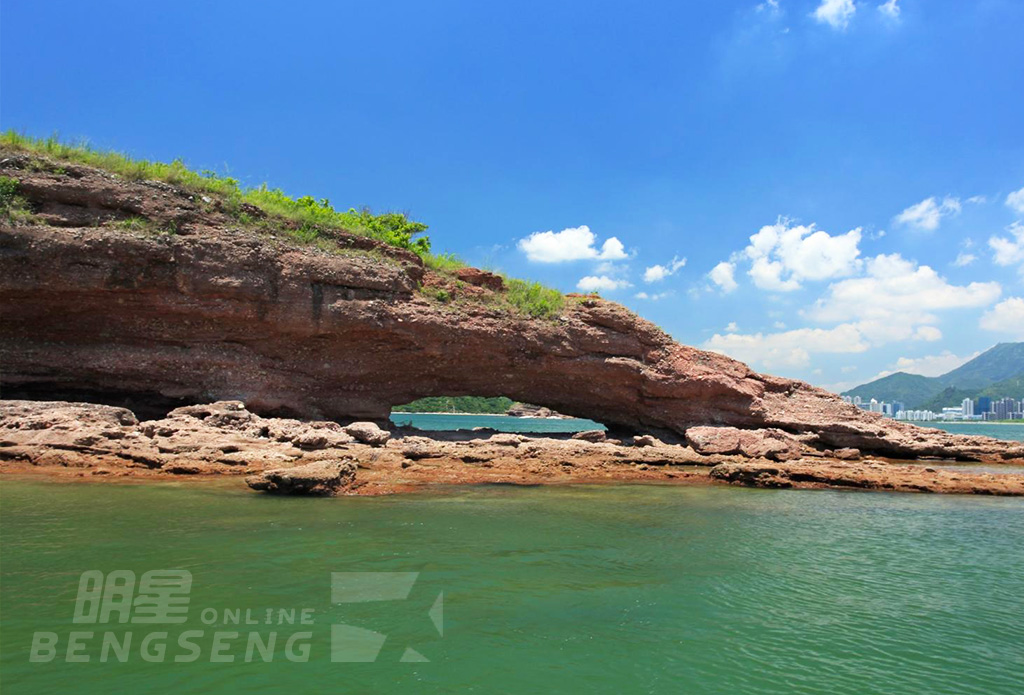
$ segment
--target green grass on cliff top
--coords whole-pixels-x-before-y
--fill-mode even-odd
[[[95,167],[134,181],[159,181],[220,198],[227,209],[242,223],[254,223],[244,210],[243,204],[255,206],[268,215],[292,222],[295,228],[286,231],[300,243],[322,245],[326,231],[338,230],[375,239],[396,247],[411,250],[420,256],[427,267],[448,277],[467,265],[458,256],[448,253],[432,254],[430,239],[424,233],[428,225],[408,219],[405,213],[389,212],[374,214],[367,208],[336,211],[329,200],[305,196],[294,198],[265,184],[252,188],[243,188],[236,179],[209,171],[195,172],[179,159],[166,163],[138,159],[115,151],[95,149],[87,143],[65,143],[57,137],[36,138],[8,130],[0,133],[0,147],[48,157],[61,161]],[[498,300],[498,305],[521,314],[537,318],[553,318],[560,314],[564,306],[564,295],[539,283],[505,277],[506,290]],[[449,300],[435,291],[433,297],[443,302]]]
[[[196,172],[190,169],[179,159],[168,164],[133,158],[118,152],[94,149],[86,143],[64,143],[56,137],[34,138],[9,130],[0,134],[0,146],[103,169],[129,180],[150,180],[161,181],[197,192],[219,196],[237,217],[243,217],[242,203],[253,205],[268,214],[298,223],[298,238],[313,241],[323,230],[340,229],[355,234],[370,237],[397,247],[411,250],[423,256],[430,255],[430,239],[422,234],[427,228],[426,224],[410,220],[404,213],[388,212],[374,215],[369,209],[340,211],[335,210],[328,199],[317,200],[310,196],[292,198],[279,189],[271,189],[266,184],[252,188],[242,188],[237,179],[219,175],[211,171]]]

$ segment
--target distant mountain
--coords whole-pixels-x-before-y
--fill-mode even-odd
[[[937,411],[944,407],[959,406],[965,398],[975,399],[980,396],[1024,398],[1024,343],[1001,343],[961,366],[939,377],[927,377],[899,372],[847,391],[843,394],[851,397],[860,396],[862,400],[868,401],[872,398],[887,402],[900,401],[909,409],[928,409]]]
[[[505,414],[514,403],[511,399],[504,397],[483,397],[461,396],[453,397],[442,396],[422,398],[405,405],[394,407],[394,412],[421,413],[461,413],[484,414]]]
[[[842,394],[853,397],[860,396],[864,401],[868,401],[872,398],[887,402],[899,401],[904,403],[907,408],[916,409],[926,401],[932,398],[942,391],[944,387],[935,378],[901,372],[893,374],[850,390]]]
[[[1017,376],[1024,371],[1024,342],[1019,343],[1001,343],[954,370],[937,378],[945,385],[966,389],[982,389],[995,383]]]
[[[938,411],[945,407],[959,406],[965,398],[977,399],[982,396],[986,396],[996,400],[1006,397],[1020,399],[1024,398],[1024,372],[998,382],[981,389],[964,389],[951,386],[946,388],[924,403],[920,409]]]

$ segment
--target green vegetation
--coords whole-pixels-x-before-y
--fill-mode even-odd
[[[0,176],[0,217],[10,224],[19,224],[31,222],[32,214],[27,202],[24,198],[18,195],[19,184],[17,180],[6,176]]]
[[[0,134],[0,146],[64,161],[96,167],[131,180],[150,180],[161,181],[202,194],[211,194],[219,197],[241,223],[253,223],[252,218],[242,208],[242,203],[254,206],[267,214],[282,218],[296,225],[291,236],[304,243],[314,243],[331,230],[341,230],[371,238],[424,255],[430,252],[430,238],[422,235],[428,225],[410,220],[404,213],[390,212],[374,215],[369,209],[336,211],[327,199],[316,200],[310,196],[292,198],[279,189],[270,189],[265,185],[245,190],[235,178],[219,176],[212,171],[194,172],[180,159],[169,164],[135,159],[119,152],[96,150],[85,143],[71,144],[62,142],[56,137],[34,138],[9,130]]]
[[[419,291],[424,295],[436,301],[443,303],[449,303],[452,299],[452,295],[448,290],[434,286],[422,286]]]
[[[393,412],[423,413],[428,412],[452,412],[482,414],[504,414],[515,402],[505,397],[484,397],[462,396],[455,397],[441,396],[423,398],[406,405],[394,407]]]
[[[938,411],[945,407],[951,407],[960,406],[965,398],[975,400],[980,397],[989,397],[994,401],[1007,397],[1018,399],[1024,397],[1024,370],[1021,373],[1009,378],[988,385],[983,388],[966,388],[948,387],[928,401],[921,408]]]
[[[408,219],[405,213],[389,212],[374,214],[368,208],[337,211],[327,199],[308,196],[292,198],[279,189],[273,189],[264,184],[254,188],[243,188],[236,179],[209,171],[196,172],[179,159],[168,164],[137,159],[118,152],[94,149],[86,143],[65,143],[56,137],[34,138],[9,130],[0,134],[0,147],[46,157],[51,160],[95,167],[129,180],[166,182],[202,196],[205,204],[213,205],[212,197],[245,228],[285,233],[299,243],[316,247],[328,253],[374,253],[343,247],[332,232],[341,231],[372,238],[393,246],[413,251],[421,257],[426,267],[451,281],[449,287],[425,286],[420,289],[425,296],[442,303],[455,303],[464,285],[455,278],[455,272],[467,264],[453,253],[431,253],[430,238],[424,235],[428,225]],[[487,298],[474,297],[472,301],[486,301],[506,310],[535,318],[549,319],[557,317],[564,308],[565,298],[559,291],[536,282],[504,277],[506,291]],[[32,219],[26,202],[16,194],[18,181],[0,176],[0,212],[10,222]],[[168,234],[178,233],[176,229],[159,226],[148,220],[138,217],[107,223],[127,230]],[[56,173],[65,173],[62,169],[42,159],[29,165]]]
[[[857,387],[843,394],[853,397],[859,396],[866,401],[874,398],[880,401],[891,402],[896,401],[903,402],[908,409],[919,409],[922,404],[937,395],[944,387],[934,378],[902,372],[898,372],[877,380]]]
[[[504,278],[506,290],[504,297],[506,302],[513,308],[523,314],[537,318],[553,318],[560,314],[564,306],[565,298],[559,291],[545,286],[537,282],[533,282],[512,278]]]
[[[946,385],[967,389],[974,388],[983,388],[991,384],[1016,377],[1024,371],[1024,342],[1017,343],[1000,343],[965,364],[938,378]]]
[[[460,257],[453,253],[442,253],[438,254],[427,253],[421,254],[426,266],[437,272],[445,274],[450,274],[461,268],[467,267],[467,265]]]
[[[0,207],[7,208],[14,202],[17,196],[18,186],[18,180],[8,177],[0,177]]]

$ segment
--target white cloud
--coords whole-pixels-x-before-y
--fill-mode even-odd
[[[622,260],[627,258],[623,244],[615,237],[607,238],[600,249],[596,248],[596,237],[586,224],[575,228],[568,228],[556,233],[552,231],[536,232],[518,241],[518,248],[525,253],[530,261],[545,263],[556,263],[580,260]]]
[[[894,20],[899,20],[901,8],[898,5],[898,0],[888,0],[882,4],[878,5],[878,11],[888,18]]]
[[[766,225],[750,237],[750,243],[741,255],[753,262],[748,273],[757,287],[770,291],[784,292],[800,289],[801,282],[843,277],[855,274],[863,264],[859,258],[859,244],[862,238],[861,227],[840,235],[832,236],[824,231],[816,229],[815,225],[790,227],[788,220],[780,219],[773,225]]]
[[[1018,263],[1024,263],[1024,225],[1019,220],[1005,229],[1009,233],[1010,237],[993,237],[987,242],[994,252],[994,261],[997,265],[1004,266],[1014,265]],[[1024,272],[1024,265],[1022,265],[1021,271]]]
[[[648,283],[658,282],[672,275],[685,266],[687,261],[686,258],[673,257],[672,261],[666,265],[659,264],[646,268],[643,277],[644,281]]]
[[[776,15],[780,12],[779,0],[765,0],[756,6],[756,10],[759,12],[768,12],[769,14]]]
[[[738,331],[738,326],[736,322],[730,322],[726,327],[726,332],[730,333],[734,333]]]
[[[976,261],[977,257],[973,254],[967,252],[961,251],[953,263],[954,266],[959,267],[964,267],[969,265]]]
[[[635,294],[633,298],[644,300],[657,301],[672,296],[672,292],[666,292],[650,294],[646,292],[642,291]]]
[[[987,196],[981,195],[977,195],[971,197],[966,200],[967,203],[980,205],[988,202]]]
[[[965,356],[958,356],[947,350],[939,354],[915,358],[900,357],[891,369],[883,371],[872,377],[871,381],[899,372],[903,372],[931,377],[939,376],[953,370],[978,356],[978,352]]]
[[[806,315],[816,321],[831,322],[859,320],[859,325],[866,335],[878,342],[910,338],[918,326],[935,323],[934,311],[987,306],[998,299],[1001,293],[1001,286],[995,282],[974,282],[963,286],[951,285],[930,267],[909,261],[898,254],[876,256],[868,260],[866,276],[848,279],[830,285],[827,294],[816,302]]]
[[[897,253],[868,259],[864,276],[841,280],[830,285],[825,295],[809,309],[801,313],[812,320],[837,324],[830,328],[804,328],[773,333],[742,334],[734,332],[716,334],[703,346],[770,369],[780,367],[797,368],[809,366],[813,354],[861,353],[872,347],[894,342],[911,341],[935,342],[943,339],[943,333],[935,324],[938,320],[937,313],[944,310],[989,306],[999,298],[1002,288],[995,282],[952,285],[930,268],[904,259]]]
[[[856,6],[854,0],[822,0],[820,5],[816,8],[812,16],[820,23],[827,23],[835,29],[845,29],[856,12]]]
[[[780,321],[775,321],[773,325],[774,328],[778,330],[785,330],[787,326],[784,322]]]
[[[806,328],[771,334],[741,334],[737,333],[715,334],[702,346],[706,349],[725,354],[748,363],[757,363],[767,368],[786,367],[797,368],[809,365],[811,353],[858,353],[866,351],[869,347],[857,327],[851,324],[844,324],[829,329]]]
[[[1019,214],[1024,214],[1024,186],[1022,188],[1009,194],[1006,199],[1005,204]]]
[[[983,314],[978,325],[985,330],[1007,334],[1019,339],[1024,339],[1024,298],[1018,297],[1011,297],[999,303]]]
[[[733,263],[723,261],[714,267],[709,274],[710,279],[724,292],[727,293],[734,291],[738,286],[734,278],[735,266]]]
[[[587,292],[614,291],[632,286],[628,281],[622,280],[617,280],[604,275],[599,276],[586,276],[579,280],[577,287],[580,291]]]
[[[935,197],[930,197],[918,203],[907,208],[896,217],[896,222],[922,230],[933,231],[938,228],[943,217],[959,214],[962,208],[959,199],[946,196],[940,204]]]

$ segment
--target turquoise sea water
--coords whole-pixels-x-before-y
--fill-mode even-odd
[[[575,432],[593,429],[604,429],[603,425],[587,419],[554,419],[520,418],[504,416],[447,414],[415,414],[393,413],[390,419],[398,425],[408,425],[425,430],[471,430],[476,427],[486,427],[505,432]],[[933,427],[964,435],[981,435],[1005,440],[1024,441],[1024,424],[946,423],[920,423],[924,426]]]
[[[951,423],[927,423],[926,425],[951,432],[955,434],[970,435],[978,435],[1013,441],[1024,441],[1024,423],[1017,424]]]
[[[237,479],[205,483],[138,484],[45,482],[7,477],[0,480],[0,608],[2,615],[0,686],[4,693],[348,693],[960,693],[1018,694],[1024,689],[1024,505],[1020,500],[945,496],[653,486],[443,488],[424,494],[376,498],[288,499],[253,494]],[[186,569],[193,581],[185,624],[72,623],[81,572],[122,570]],[[368,596],[351,590],[332,597],[332,572],[418,573],[406,600],[342,602]],[[331,627],[337,623],[388,634],[376,662],[331,662]],[[169,633],[164,662],[146,662],[133,645],[124,662],[99,663],[103,633],[146,635],[156,629]],[[281,640],[308,630],[309,661],[289,662],[279,642],[271,662],[244,659],[250,631],[264,639],[275,630]],[[231,609],[262,617],[267,609],[311,609],[312,625],[233,625]],[[36,630],[58,634],[58,656],[48,663],[29,663],[29,648]],[[186,630],[204,631],[197,661],[175,663],[174,656],[191,655],[174,641]],[[73,630],[95,633],[77,653],[91,659],[85,663],[66,662],[67,635]],[[242,634],[222,641],[221,655],[235,661],[210,663],[214,631]],[[373,575],[369,594],[393,585],[388,576],[408,579],[414,575]],[[430,617],[442,593],[442,636]],[[400,663],[408,646],[430,662]],[[352,655],[351,642],[339,641],[336,655]]]

